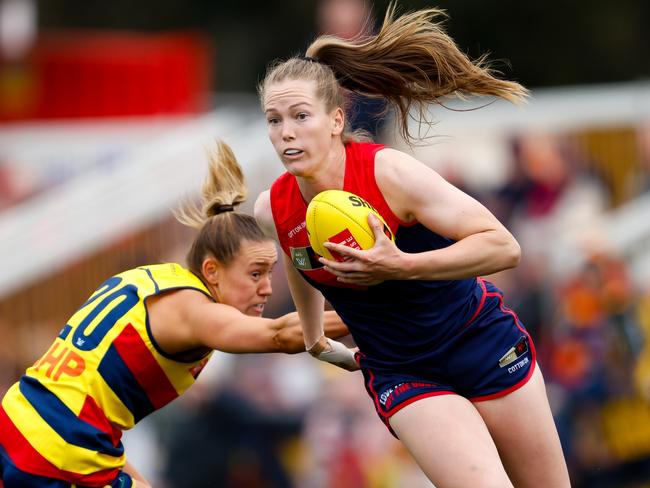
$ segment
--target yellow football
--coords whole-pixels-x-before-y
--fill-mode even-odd
[[[352,193],[340,190],[326,190],[316,195],[309,204],[306,213],[306,228],[312,249],[318,254],[328,259],[342,261],[343,257],[338,253],[333,254],[322,245],[326,242],[331,242],[344,245],[352,248],[364,250],[371,248],[375,242],[374,234],[368,222],[368,214],[373,213],[384,225],[384,232],[390,239],[394,241],[392,232],[382,217],[371,204],[364,199]]]

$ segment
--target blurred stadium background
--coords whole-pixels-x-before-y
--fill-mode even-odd
[[[352,22],[355,0],[215,1],[0,0],[0,394],[43,352],[67,318],[104,278],[135,265],[172,260],[182,262],[192,233],[175,222],[169,211],[197,190],[205,173],[205,150],[219,137],[231,145],[245,169],[251,201],[282,171],[267,137],[254,89],[269,61],[301,52],[316,33],[330,29],[324,21]],[[434,4],[449,12],[448,30],[462,48],[475,57],[488,50],[505,76],[516,79],[532,89],[531,103],[519,108],[496,102],[473,112],[431,109],[439,123],[430,128],[426,145],[408,147],[385,123],[377,137],[412,153],[487,205],[515,233],[524,251],[519,268],[493,276],[536,339],[556,419],[575,487],[650,487],[650,92],[650,4],[641,0],[570,2],[560,5],[525,2],[440,1]],[[157,487],[429,487],[407,455],[376,418],[358,373],[345,373],[300,355],[217,355],[188,395],[140,424],[124,437],[128,455]],[[292,308],[279,267],[269,316]],[[428,6],[430,2],[401,0],[404,10]],[[474,99],[451,108],[470,109],[486,104]],[[388,2],[374,2],[375,17],[381,18]]]

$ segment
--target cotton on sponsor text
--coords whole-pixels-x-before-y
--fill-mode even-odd
[[[529,358],[527,357],[525,358],[514,365],[508,368],[508,373],[512,373],[522,368],[529,363]]]
[[[293,237],[302,230],[306,227],[306,222],[303,221],[303,222],[292,229],[288,232],[288,237],[291,238]]]

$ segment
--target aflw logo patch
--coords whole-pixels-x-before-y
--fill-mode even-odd
[[[322,268],[323,264],[318,261],[318,257],[311,247],[307,245],[307,247],[296,248],[290,247],[290,253],[292,262],[295,268],[302,270],[309,270]]]

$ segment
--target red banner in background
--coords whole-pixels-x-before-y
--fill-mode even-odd
[[[22,63],[0,63],[0,121],[38,119],[135,116],[196,113],[208,109],[208,95],[212,90],[213,57],[214,51],[206,36],[194,32],[152,33],[106,31],[67,31],[42,34],[29,58]]]

